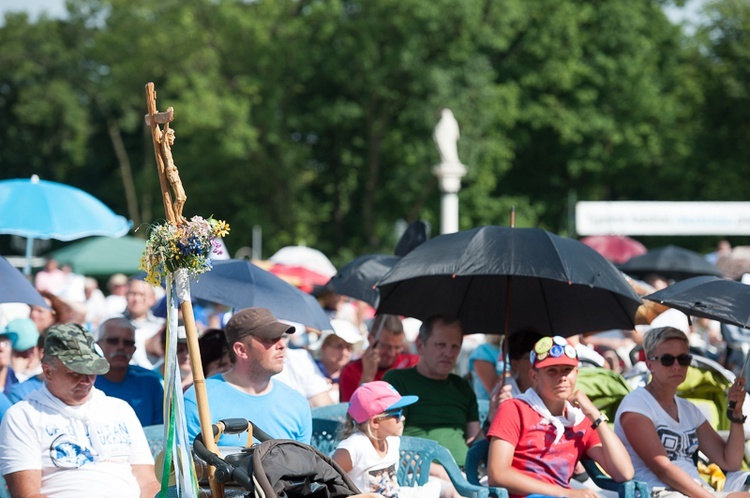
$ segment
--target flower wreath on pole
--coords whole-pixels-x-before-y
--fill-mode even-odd
[[[167,222],[152,227],[141,261],[141,268],[147,272],[146,280],[153,285],[160,285],[166,278],[167,308],[164,384],[165,388],[164,398],[165,444],[161,474],[161,497],[167,496],[169,484],[175,485],[177,497],[198,497],[198,484],[187,429],[184,400],[177,358],[178,306],[181,310],[186,333],[201,430],[206,447],[214,453],[218,453],[214,439],[195,322],[190,295],[189,281],[212,268],[211,253],[221,254],[221,246],[217,239],[228,235],[229,225],[224,221],[196,216],[187,221],[182,215],[182,208],[187,198],[172,158],[171,147],[174,142],[174,132],[168,125],[173,119],[173,108],[163,112],[156,112],[156,94],[153,83],[147,83],[146,90],[148,113],[145,117],[146,124],[151,128],[157,166]],[[213,498],[224,497],[223,487],[214,479],[212,466],[209,470],[209,483]],[[174,478],[170,475],[173,468]]]

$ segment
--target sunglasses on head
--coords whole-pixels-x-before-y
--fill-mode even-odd
[[[650,357],[649,360],[654,361],[659,360],[662,365],[666,367],[671,367],[677,359],[679,366],[689,366],[692,360],[693,356],[690,354],[683,354],[676,356],[668,354],[663,355]]]
[[[106,340],[104,341],[109,345],[115,346],[121,343],[125,346],[128,347],[133,347],[135,346],[135,342],[136,341],[132,340],[123,339],[112,337],[104,339]]]
[[[403,410],[401,409],[395,409],[397,410],[387,411],[385,412],[379,417],[384,418],[388,418],[392,417],[400,420],[402,418],[403,414]]]

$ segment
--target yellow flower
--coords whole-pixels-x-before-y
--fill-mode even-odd
[[[230,231],[230,227],[228,223],[223,220],[216,220],[215,225],[213,228],[214,235],[221,238],[226,237]]]

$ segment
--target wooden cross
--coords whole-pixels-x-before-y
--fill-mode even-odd
[[[144,118],[147,126],[151,127],[155,155],[166,216],[168,221],[177,224],[182,224],[186,221],[182,214],[182,210],[187,198],[177,168],[174,163],[171,148],[174,143],[175,134],[168,124],[174,120],[174,111],[172,107],[163,112],[158,112],[156,106],[156,93],[152,82],[146,84],[146,93],[148,113]],[[159,128],[159,124],[163,124],[163,130]],[[174,193],[174,200],[171,198]]]
[[[170,107],[164,112],[158,112],[156,105],[156,93],[153,82],[148,82],[145,87],[148,113],[144,118],[147,126],[151,128],[155,155],[167,222],[177,225],[187,223],[181,212],[187,198],[171,153],[171,148],[174,143],[174,132],[168,125],[174,118],[174,110]],[[207,449],[218,456],[219,454],[213,432],[204,375],[200,355],[197,330],[191,301],[187,299],[181,302],[182,315],[186,333],[191,367],[193,374],[195,392],[202,437]],[[214,467],[209,467],[209,482],[213,498],[222,498],[224,494],[223,486],[214,479]],[[159,129],[159,124],[163,124],[163,129]]]

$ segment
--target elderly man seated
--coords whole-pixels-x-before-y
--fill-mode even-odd
[[[36,496],[61,497],[97,496],[118,497],[153,497],[160,489],[154,475],[154,462],[143,430],[132,408],[124,401],[107,396],[94,387],[95,376],[109,371],[109,364],[95,349],[93,337],[77,323],[50,326],[45,339],[42,366],[45,379],[44,386],[7,410],[0,426],[0,471],[5,477],[11,496],[18,497]]]

